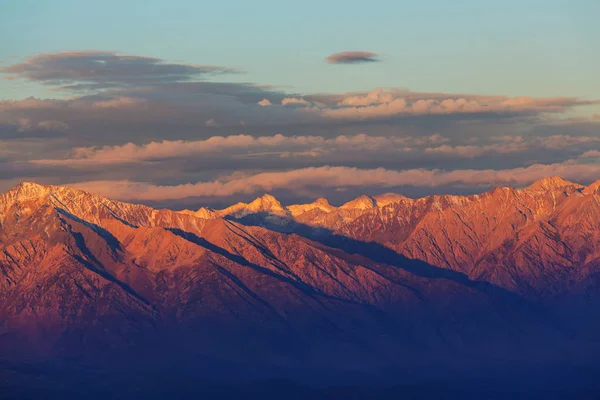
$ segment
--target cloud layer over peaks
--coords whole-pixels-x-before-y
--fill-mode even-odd
[[[383,190],[411,195],[441,192],[470,193],[490,184],[525,184],[546,175],[561,175],[585,183],[597,180],[600,149],[598,100],[573,97],[516,96],[412,91],[398,88],[377,88],[373,90],[336,93],[297,93],[290,89],[262,83],[228,81],[232,68],[172,62],[159,58],[104,51],[83,51],[39,54],[0,69],[7,79],[57,87],[57,96],[0,100],[0,193],[23,179],[52,184],[74,184],[119,199],[158,203],[176,207],[189,196],[229,203],[263,191],[284,191],[288,199],[307,195],[348,200],[361,192]],[[377,55],[366,52],[349,52],[329,56],[330,63],[373,62]]]

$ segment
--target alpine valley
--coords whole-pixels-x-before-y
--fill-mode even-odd
[[[43,388],[48,380],[56,384],[75,377],[101,391],[126,387],[131,398],[139,386],[147,388],[160,379],[176,379],[182,386],[199,379],[250,381],[275,377],[304,382],[395,382],[460,378],[541,380],[546,385],[560,387],[558,376],[578,376],[568,384],[593,381],[600,364],[600,182],[584,186],[551,176],[524,188],[499,187],[481,194],[468,196],[436,195],[415,199],[396,194],[364,195],[338,207],[321,198],[309,204],[283,205],[269,194],[221,210],[209,209],[175,211],[115,201],[76,189],[25,182],[0,196],[0,357],[4,385],[22,388],[22,380],[34,379],[31,388]],[[141,371],[156,373],[157,378],[135,381]]]

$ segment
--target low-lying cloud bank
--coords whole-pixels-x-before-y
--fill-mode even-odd
[[[129,201],[149,201],[182,199],[190,197],[225,197],[234,195],[267,192],[279,189],[283,189],[300,192],[305,189],[316,188],[339,189],[354,187],[383,187],[387,188],[407,186],[431,187],[456,185],[473,186],[513,185],[521,186],[549,176],[559,176],[578,181],[596,181],[600,176],[600,165],[581,162],[582,158],[553,164],[535,164],[527,167],[499,170],[484,170],[470,169],[447,171],[439,170],[413,169],[397,171],[380,168],[370,169],[326,166],[285,171],[250,174],[238,173],[222,177],[213,181],[192,183],[173,186],[164,186],[147,183],[125,181],[97,181],[73,183],[69,186],[97,193],[111,198]],[[596,154],[585,154],[585,158],[594,157]]]
[[[32,163],[51,165],[80,165],[130,163],[175,158],[183,158],[195,156],[224,157],[239,154],[259,153],[267,151],[276,151],[280,157],[316,157],[336,152],[353,151],[371,152],[386,151],[402,152],[446,142],[447,139],[438,134],[421,137],[393,137],[371,136],[364,134],[349,136],[342,135],[332,138],[328,138],[321,136],[287,136],[280,134],[256,137],[244,134],[225,136],[214,136],[205,140],[193,141],[170,141],[152,142],[142,145],[132,143],[116,146],[74,148],[70,157],[65,159],[47,159],[33,160]]]
[[[139,145],[132,143],[117,146],[85,147],[73,149],[70,156],[64,159],[44,159],[32,160],[31,163],[45,165],[81,166],[125,164],[181,158],[196,157],[229,157],[266,154],[279,156],[281,158],[296,157],[322,159],[334,156],[339,157],[347,154],[349,159],[358,153],[375,157],[390,153],[400,156],[414,153],[424,155],[460,158],[473,158],[493,154],[502,154],[517,153],[532,150],[548,150],[565,149],[571,146],[584,145],[600,145],[600,136],[582,136],[554,135],[546,137],[490,137],[491,143],[454,145],[446,144],[450,139],[438,134],[419,137],[395,137],[371,136],[364,134],[349,136],[342,135],[332,138],[320,136],[286,136],[281,134],[255,137],[250,135],[240,134],[227,136],[214,136],[205,140],[191,141],[170,141],[166,140]]]

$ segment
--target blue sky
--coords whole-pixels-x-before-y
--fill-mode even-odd
[[[0,45],[0,63],[7,64],[36,53],[87,49],[120,51],[129,54],[151,56],[188,63],[225,65],[241,68],[248,73],[229,79],[289,87],[296,92],[339,92],[371,89],[375,87],[399,87],[422,91],[432,91],[547,96],[572,95],[592,98],[600,96],[600,83],[596,71],[600,58],[597,48],[600,43],[600,2],[593,0],[559,1],[555,0],[459,1],[432,0],[426,1],[240,1],[146,0],[142,1],[22,0],[4,0],[0,6],[0,36],[6,39]],[[323,63],[323,58],[332,53],[347,50],[365,50],[380,54],[384,62],[373,65],[357,65],[341,68]],[[37,85],[3,81],[0,87],[3,99],[48,94]]]

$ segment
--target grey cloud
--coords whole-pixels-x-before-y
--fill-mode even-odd
[[[69,128],[66,123],[60,121],[52,120],[44,120],[37,122],[33,122],[29,119],[25,118],[20,118],[17,123],[18,127],[18,132],[51,131],[57,132],[64,131]]]
[[[319,129],[319,126],[347,125],[385,121],[391,123],[403,119],[414,125],[444,125],[478,119],[503,119],[516,123],[518,118],[526,119],[549,113],[559,114],[576,107],[595,102],[573,98],[550,98],[482,96],[447,94],[443,97],[436,94],[376,90],[368,93],[350,94],[328,99],[314,99],[286,94],[275,89],[246,84],[203,82],[178,82],[147,87],[112,89],[95,95],[52,100],[28,99],[16,101],[0,101],[0,123],[18,125],[21,118],[37,123],[44,121],[60,121],[81,135],[98,136],[98,132],[89,132],[103,126],[105,132],[99,136],[100,142],[111,135],[123,142],[122,131],[145,131],[145,137],[181,135],[185,131],[196,129],[196,134],[207,128],[206,121],[215,120],[222,130],[271,131],[283,128],[294,131]]]
[[[334,64],[349,64],[364,63],[375,62],[379,61],[377,57],[377,54],[369,52],[363,51],[346,51],[348,52],[343,52],[331,54],[325,59],[327,63]]]
[[[322,158],[337,154],[343,155],[352,153],[351,158],[356,157],[355,152],[374,154],[413,152],[418,149],[429,148],[449,141],[439,134],[417,137],[395,137],[371,136],[364,133],[352,136],[341,135],[330,139],[320,136],[287,136],[280,134],[256,137],[248,135],[213,136],[205,140],[191,141],[172,141],[166,140],[138,145],[130,142],[124,145],[112,146],[74,148],[70,158],[33,160],[32,164],[84,166],[103,164],[129,163],[192,157],[233,157],[240,156],[246,158],[257,156],[274,155],[281,158],[300,157]]]
[[[15,64],[2,68],[0,72],[7,74],[6,79],[26,79],[48,85],[59,86],[72,90],[151,85],[162,83],[190,81],[209,75],[235,72],[235,70],[227,67],[207,65],[196,65],[169,63],[159,58],[123,55],[115,52],[92,51],[46,53],[33,56],[20,63]]]
[[[31,164],[54,168],[58,167],[92,171],[96,170],[101,166],[108,168],[134,164],[161,164],[161,168],[179,168],[179,163],[185,163],[188,169],[206,170],[218,164],[219,160],[226,159],[228,168],[255,167],[266,169],[293,166],[310,166],[326,164],[376,166],[388,165],[395,168],[402,165],[423,166],[439,165],[449,167],[468,163],[457,160],[478,160],[479,165],[489,164],[496,159],[500,165],[514,153],[513,159],[521,157],[522,161],[510,160],[513,165],[527,164],[527,160],[538,159],[555,160],[554,155],[559,148],[561,156],[570,157],[591,149],[600,149],[600,137],[577,137],[566,135],[542,137],[491,137],[488,141],[470,140],[459,142],[437,134],[426,136],[378,136],[361,133],[353,136],[342,135],[331,138],[320,136],[287,136],[279,134],[271,136],[253,136],[245,134],[225,136],[213,136],[204,140],[187,141],[177,140],[165,140],[138,145],[131,142],[123,145],[72,148],[67,157],[38,159],[29,160]]]

